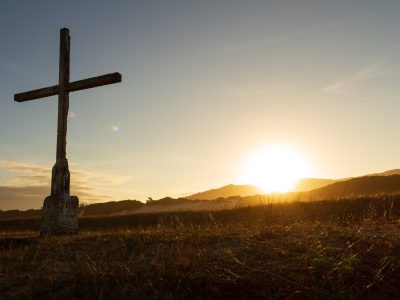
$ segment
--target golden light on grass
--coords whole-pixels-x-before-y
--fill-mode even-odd
[[[253,184],[259,186],[265,193],[282,192],[288,192],[293,188],[297,180],[310,175],[310,168],[301,154],[293,148],[283,145],[268,145],[251,154],[246,162],[242,172],[240,182],[247,184]]]

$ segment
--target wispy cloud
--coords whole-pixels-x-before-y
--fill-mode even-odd
[[[0,168],[5,169],[11,173],[3,182],[1,182],[2,185],[18,187],[27,186],[43,186],[49,184],[50,172],[49,168],[39,166],[32,164],[21,162],[2,160],[0,160]]]
[[[25,208],[40,207],[43,200],[50,192],[51,172],[51,168],[28,163],[4,160],[0,160],[0,169],[8,170],[8,174],[0,184],[0,210],[8,207],[15,208]],[[75,194],[79,196],[81,202],[91,203],[92,202],[100,202],[108,200],[115,200],[115,187],[125,183],[130,177],[99,172],[91,172],[79,170],[71,171],[71,194]],[[33,201],[31,205],[25,206],[29,201]]]
[[[369,80],[386,76],[400,73],[400,64],[390,65],[382,65],[376,64],[367,66],[358,70],[350,76],[344,77],[334,82],[323,87],[323,92],[335,94],[343,94],[357,87],[362,83]]]
[[[256,97],[266,97],[280,95],[284,93],[285,89],[284,87],[272,86],[263,86],[252,84],[246,84],[248,85],[234,86],[235,85],[227,86],[222,86],[221,89],[222,92],[230,95],[244,99]]]
[[[282,44],[289,42],[294,39],[301,38],[308,35],[321,34],[328,30],[341,27],[348,26],[357,22],[362,19],[362,16],[356,18],[354,17],[350,19],[345,19],[330,23],[323,23],[307,27],[294,29],[291,31],[273,35],[266,34],[262,36],[255,38],[246,38],[245,40],[235,39],[235,41],[229,44],[224,43],[218,44],[214,47],[212,49],[208,49],[207,52],[217,54],[227,54],[231,53],[249,51],[266,47],[274,46]]]

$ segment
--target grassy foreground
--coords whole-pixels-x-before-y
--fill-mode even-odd
[[[81,232],[75,236],[36,238],[40,220],[34,219],[0,221],[0,299],[238,299],[398,299],[400,295],[400,197],[378,197],[373,199],[364,199],[268,205],[217,212],[184,212],[100,218],[84,218],[80,220]]]

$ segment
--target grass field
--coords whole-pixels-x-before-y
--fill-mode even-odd
[[[186,212],[149,214],[101,218],[84,218],[80,220],[80,233],[75,236],[37,238],[40,219],[8,220],[0,222],[0,299],[7,299],[246,299],[400,299],[400,196],[381,196],[379,197],[303,203],[274,204],[216,212]]]

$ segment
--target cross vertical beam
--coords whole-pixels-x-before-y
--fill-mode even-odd
[[[58,121],[57,144],[57,153],[56,158],[58,162],[62,161],[66,159],[66,144],[67,124],[67,120],[69,105],[69,92],[68,92],[70,72],[70,40],[69,31],[66,27],[60,30],[60,45],[59,68],[59,89],[60,87],[58,98]]]
[[[69,30],[63,27],[60,31],[60,42],[59,65],[59,82],[58,105],[58,117],[57,138],[56,159],[56,163],[53,168],[52,173],[51,195],[56,195],[64,193],[69,195],[70,187],[70,175],[68,167],[68,162],[66,158],[66,145],[67,123],[69,104],[69,88],[70,66],[70,41]]]

